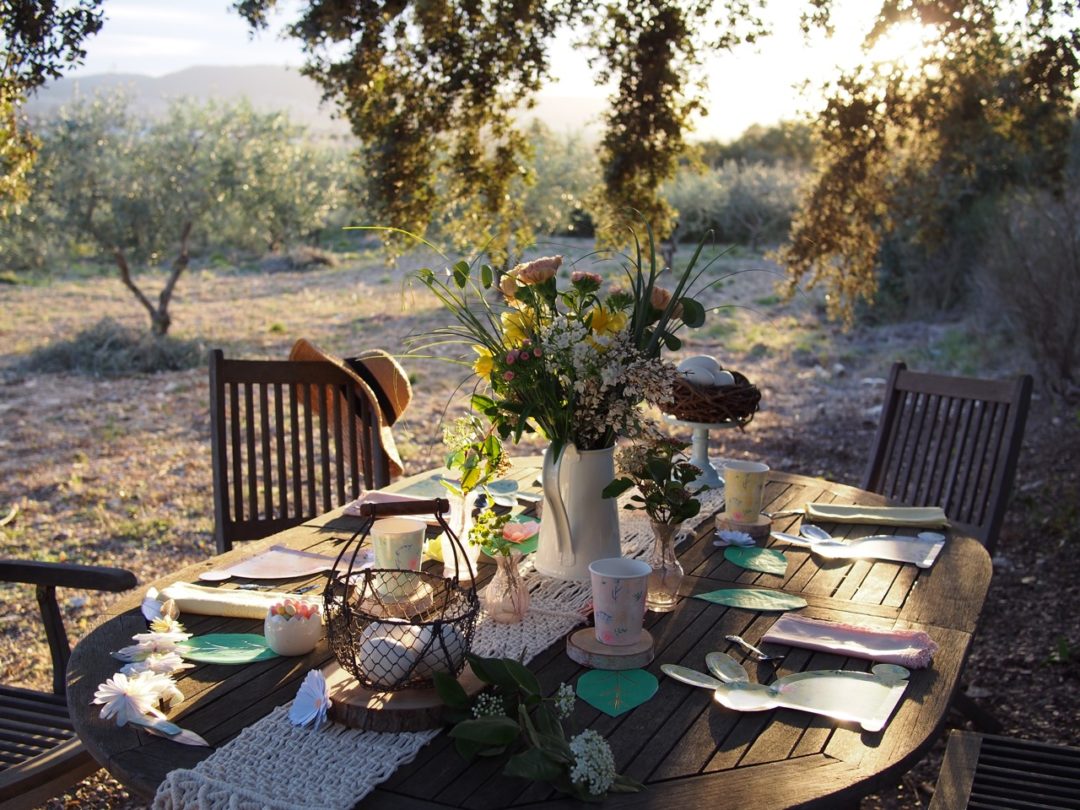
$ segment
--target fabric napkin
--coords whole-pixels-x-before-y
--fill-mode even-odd
[[[762,641],[830,652],[918,669],[928,667],[938,646],[926,632],[914,630],[882,630],[861,626],[813,619],[788,613],[780,617],[762,637]]]
[[[184,582],[176,582],[164,588],[159,594],[152,589],[147,594],[147,599],[157,599],[161,601],[172,599],[181,613],[238,618],[264,619],[271,605],[280,602],[286,598],[295,598],[295,594],[270,591],[258,591],[212,588]],[[321,594],[314,593],[303,596],[306,601],[321,600]]]
[[[909,526],[923,528],[947,528],[949,524],[943,509],[939,507],[882,507],[808,503],[805,512],[806,517],[824,522],[865,524],[891,526]]]

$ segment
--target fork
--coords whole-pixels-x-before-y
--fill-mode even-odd
[[[733,635],[725,635],[725,639],[738,645],[755,656],[757,660],[761,662],[770,661],[779,662],[786,656],[772,656],[767,654],[760,649],[746,641],[741,636],[732,634]]]

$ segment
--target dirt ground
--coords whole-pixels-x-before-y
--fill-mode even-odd
[[[206,369],[108,379],[72,374],[30,374],[19,367],[32,350],[70,337],[107,315],[141,327],[140,311],[117,279],[95,278],[0,289],[0,517],[17,511],[0,530],[0,555],[126,566],[143,581],[210,554],[213,547]],[[775,274],[742,273],[717,284],[709,301],[734,307],[711,313],[705,327],[692,334],[680,354],[708,353],[749,376],[763,391],[763,410],[745,433],[715,436],[713,452],[763,459],[774,467],[850,483],[859,482],[879,415],[885,374],[896,359],[920,370],[998,377],[1025,371],[1026,360],[1005,336],[975,326],[977,317],[860,327],[847,333],[824,321],[820,295],[807,294],[785,303],[774,293]],[[1077,551],[1080,510],[1080,409],[1039,396],[1033,404],[1013,498],[994,560],[994,580],[968,667],[967,693],[1001,720],[1008,735],[1080,745],[1080,592]],[[410,266],[389,270],[376,255],[362,254],[326,270],[262,274],[229,268],[191,270],[181,281],[173,308],[174,334],[247,357],[285,357],[293,341],[303,335],[340,354],[377,346],[402,355],[410,335],[420,335],[441,317],[432,300],[402,283]],[[410,472],[441,463],[440,422],[463,407],[452,398],[460,380],[455,369],[417,351],[403,360],[417,392],[406,418],[394,430]],[[32,588],[0,584],[0,682],[48,687],[48,652],[38,630]],[[891,790],[862,800],[863,809],[925,807],[940,767],[944,735],[932,752]],[[142,806],[102,772],[47,806],[93,808]],[[93,626],[108,597],[62,591],[61,603],[73,642]],[[709,277],[768,265],[754,258],[723,259]],[[589,248],[583,242],[562,249],[569,255],[584,255]]]

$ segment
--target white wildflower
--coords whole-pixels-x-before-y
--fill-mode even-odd
[[[477,696],[472,709],[472,715],[477,718],[500,716],[505,713],[505,705],[502,699],[496,695],[484,693]]]
[[[561,683],[557,691],[554,700],[555,709],[558,716],[562,719],[566,719],[570,717],[574,709],[576,697],[573,687],[566,683]]]
[[[596,730],[588,729],[570,739],[569,747],[574,756],[574,761],[570,774],[571,781],[586,786],[590,794],[597,796],[604,795],[614,782],[616,775],[614,756],[607,741]]]

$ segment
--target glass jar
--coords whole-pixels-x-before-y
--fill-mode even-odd
[[[444,576],[448,578],[455,577],[460,581],[466,582],[471,581],[475,572],[480,549],[469,541],[469,533],[475,521],[475,509],[480,493],[473,490],[463,498],[452,493],[449,497],[450,509],[446,522],[464,548],[465,558],[449,539],[443,535],[441,548],[444,567]]]
[[[495,575],[481,594],[481,605],[493,621],[503,624],[515,624],[521,622],[528,610],[530,597],[526,584],[519,570],[521,556],[519,552],[513,551],[508,555],[496,555],[494,559],[497,567]]]
[[[676,607],[678,600],[678,593],[684,577],[684,570],[677,558],[675,550],[675,538],[681,529],[681,524],[673,524],[651,521],[654,538],[654,544],[647,562],[653,569],[649,577],[646,604],[647,609],[656,612],[669,612]]]

